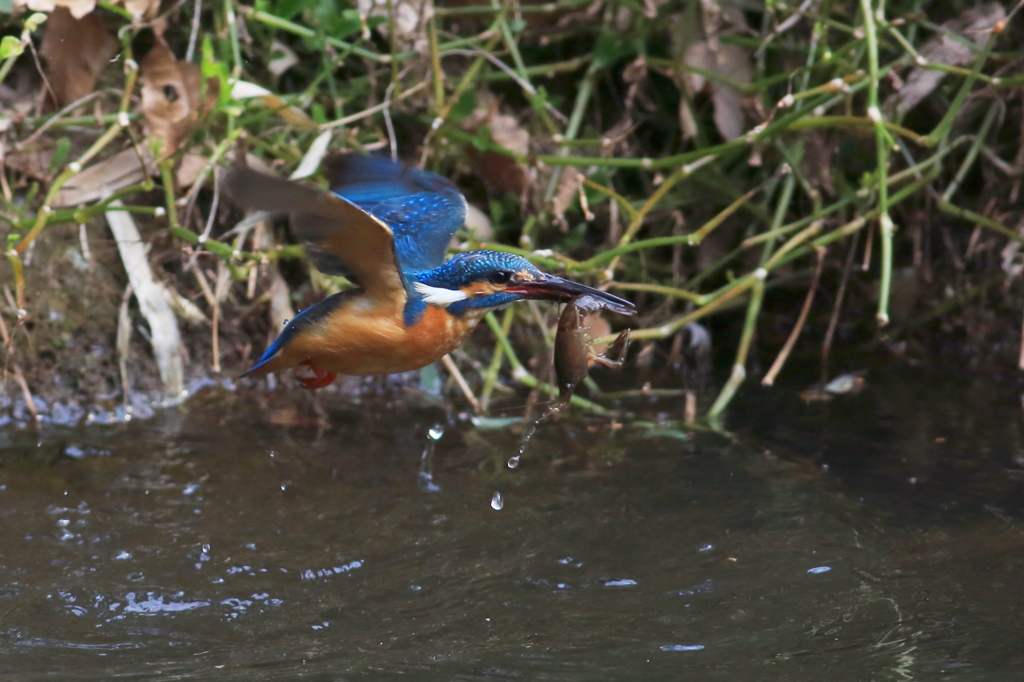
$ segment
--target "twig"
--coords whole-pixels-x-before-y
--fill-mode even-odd
[[[472,391],[461,372],[452,359],[450,355],[446,355],[442,358],[442,362],[472,407],[474,412],[479,414],[481,411],[481,406]]]
[[[27,408],[31,416],[31,424],[37,427],[39,420],[38,413],[35,406],[34,399],[22,371],[17,363],[12,363],[12,370],[16,381],[19,385]]]
[[[826,251],[825,247],[816,247],[817,263],[804,303],[795,325],[773,364],[760,383],[765,386],[772,386],[776,377],[784,365],[805,325],[809,313],[814,300],[823,266]]]
[[[860,233],[856,232],[849,246],[840,282],[838,288],[835,301],[823,342],[821,354],[822,362],[822,381],[828,380],[828,365],[834,337],[837,326],[854,260],[859,242]]]

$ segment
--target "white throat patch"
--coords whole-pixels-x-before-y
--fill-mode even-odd
[[[421,282],[415,282],[413,286],[418,293],[423,297],[424,302],[435,305],[446,307],[451,304],[468,299],[468,295],[460,289],[455,290],[431,286]]]

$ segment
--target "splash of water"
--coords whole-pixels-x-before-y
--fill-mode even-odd
[[[428,439],[427,444],[422,453],[421,458],[421,463],[419,475],[419,484],[422,489],[429,492],[437,492],[442,489],[434,482],[433,469],[433,458],[436,444],[444,435],[445,429],[443,424],[436,424],[427,431]]]

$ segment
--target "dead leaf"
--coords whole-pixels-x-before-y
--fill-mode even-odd
[[[40,47],[40,54],[46,61],[46,74],[58,107],[63,107],[93,92],[98,77],[118,48],[119,43],[98,14],[91,14],[79,19],[65,7],[58,7],[50,15]]]
[[[358,0],[357,7],[360,15],[366,17],[381,17],[388,18],[394,13],[394,37],[407,46],[425,55],[428,49],[426,30],[427,23],[434,15],[433,3],[428,0]],[[391,24],[390,20],[380,25],[379,30],[388,30]]]
[[[719,84],[713,84],[711,94],[714,110],[713,119],[719,132],[726,141],[731,141],[740,137],[745,131],[746,127],[743,106],[743,95],[738,91],[730,87]]]
[[[499,113],[500,101],[487,91],[480,91],[477,96],[481,105],[463,121],[463,128],[474,133],[486,126],[490,130],[492,142],[517,154],[524,155],[528,154],[531,140],[529,132],[521,126],[517,118],[511,115]],[[501,153],[472,150],[470,154],[483,180],[497,189],[521,194],[526,186],[527,168],[507,155]]]
[[[270,58],[267,65],[268,70],[275,76],[280,76],[293,66],[299,64],[299,59],[293,50],[283,43],[275,39],[271,44],[270,53]]]
[[[304,112],[296,107],[289,105],[278,96],[260,85],[249,82],[237,80],[232,83],[231,98],[239,100],[258,98],[270,109],[274,111],[286,122],[295,127],[306,130],[319,130],[319,125]]]
[[[689,45],[685,55],[685,65],[706,71],[719,74],[727,80],[740,85],[749,84],[751,77],[750,56],[747,50],[739,46],[708,41],[699,41]],[[699,73],[689,72],[689,84],[694,92],[706,91],[710,94],[714,108],[714,121],[719,132],[727,142],[741,137],[746,128],[746,118],[743,105],[745,96],[740,90],[722,83],[711,81]]]
[[[165,42],[158,41],[142,61],[140,79],[142,86],[142,100],[139,109],[144,116],[149,135],[161,142],[160,151],[161,158],[168,156],[176,150],[188,135],[192,126],[214,106],[219,92],[219,81],[215,78],[207,78],[205,98],[202,94],[201,66],[177,60]]]
[[[866,381],[862,373],[851,373],[842,375],[834,379],[824,386],[822,390],[829,394],[836,395],[856,394],[863,391],[866,387]]]
[[[149,175],[155,175],[157,170],[149,149],[143,146],[138,150],[132,146],[118,154],[97,163],[72,176],[57,194],[52,205],[56,208],[77,206],[103,198],[108,194],[143,181]]]
[[[800,167],[812,186],[828,195],[835,195],[835,190],[832,177],[832,157],[835,146],[833,136],[830,131],[822,129],[804,131],[802,136],[804,144],[804,152],[800,160]]]
[[[60,8],[66,8],[74,18],[80,19],[93,12],[96,5],[96,0],[15,0],[14,7],[24,7],[31,11],[51,13]],[[116,2],[112,4],[123,4],[130,14],[137,19],[149,19],[155,16],[160,6],[160,0],[123,0],[123,2]]]
[[[51,142],[35,144],[31,148],[10,151],[5,154],[3,164],[6,168],[14,170],[32,178],[46,182],[50,182],[52,178],[50,171],[50,164],[57,144]]]
[[[96,0],[19,0],[13,4],[17,7],[22,5],[31,11],[52,13],[59,8],[63,8],[69,11],[74,18],[79,19],[91,13],[94,9],[96,4]]]
[[[182,156],[181,161],[176,173],[176,183],[182,189],[187,188],[194,184],[205,166],[208,162],[208,157],[196,154],[187,153]]]
[[[996,24],[1005,19],[1006,11],[1000,3],[990,3],[973,9],[968,9],[955,19],[943,23],[941,27],[981,46],[987,41],[991,31]],[[908,76],[903,86],[887,101],[887,107],[895,106],[898,112],[905,113],[914,108],[938,86],[946,76],[946,72],[925,68],[915,68]],[[921,57],[931,62],[951,66],[962,66],[971,62],[975,56],[970,47],[947,33],[939,33],[926,43],[919,51]]]
[[[137,19],[150,19],[156,16],[160,6],[160,0],[123,0],[124,8]]]
[[[30,114],[37,105],[42,87],[42,79],[35,65],[22,61],[16,62],[0,86],[0,107],[3,111],[4,120],[19,119]]]
[[[565,224],[564,214],[576,199],[583,176],[575,166],[569,166],[564,169],[559,181],[556,191],[551,201],[551,209],[556,223],[561,226]]]

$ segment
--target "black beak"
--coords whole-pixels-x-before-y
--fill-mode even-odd
[[[541,299],[569,299],[583,296],[587,296],[597,300],[601,305],[596,307],[603,307],[620,314],[631,315],[636,312],[634,304],[627,300],[597,289],[566,279],[551,275],[544,275],[543,278],[528,282],[519,282],[511,284],[507,287],[506,291],[520,294],[526,298]]]

